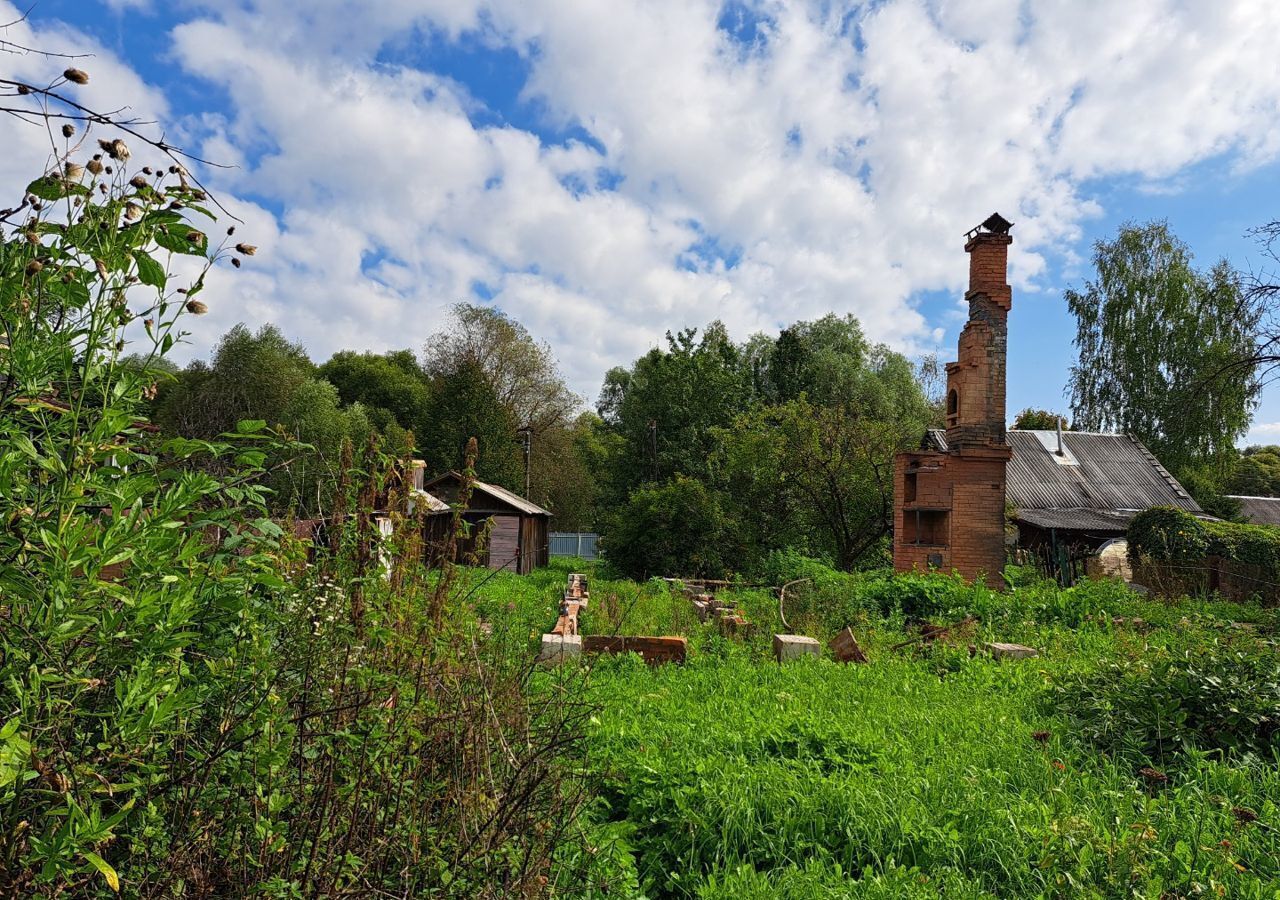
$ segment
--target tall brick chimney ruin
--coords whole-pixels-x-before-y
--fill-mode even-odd
[[[970,255],[969,304],[969,318],[959,338],[957,361],[947,364],[945,447],[935,440],[931,449],[900,453],[895,460],[894,570],[899,571],[952,570],[971,580],[985,576],[989,586],[1000,589],[1005,558],[1004,520],[1006,465],[1011,453],[1005,439],[1005,409],[1007,353],[1007,317],[1013,301],[1007,279],[1007,255],[1012,224],[995,213],[967,235],[965,250]]]

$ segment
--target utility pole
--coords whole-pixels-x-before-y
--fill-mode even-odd
[[[527,501],[531,499],[531,455],[532,429],[528,426],[524,426],[516,430],[522,437],[522,444],[523,448],[525,481],[524,488],[524,497]]]

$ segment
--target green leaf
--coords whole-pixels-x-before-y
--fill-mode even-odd
[[[47,175],[30,183],[27,187],[27,193],[45,201],[54,201],[73,194],[84,196],[89,194],[88,187],[73,182],[69,182],[51,175]]]
[[[120,883],[118,875],[112,866],[94,852],[86,851],[84,855],[87,861],[91,863],[104,877],[108,884],[114,892],[119,893],[120,889]]]
[[[144,284],[164,290],[167,279],[164,267],[145,252],[137,249],[133,254],[137,267],[138,278]]]
[[[204,233],[192,228],[186,221],[166,226],[166,230],[157,230],[154,236],[155,242],[161,247],[172,252],[181,254],[202,256],[206,254],[208,246],[208,238]],[[195,237],[195,240],[188,239],[188,235]]]

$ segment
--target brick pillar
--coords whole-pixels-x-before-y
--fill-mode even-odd
[[[1005,443],[1007,340],[1007,316],[1011,306],[1011,289],[1007,282],[1007,248],[1013,239],[1006,233],[981,232],[972,236],[964,248],[970,255],[970,284],[966,295],[970,308],[969,319],[960,336],[957,362],[947,364],[948,383],[946,419],[948,443],[952,448],[971,446],[999,446]]]

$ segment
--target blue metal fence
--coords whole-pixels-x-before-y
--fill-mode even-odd
[[[599,535],[595,533],[580,533],[552,532],[549,538],[549,552],[551,557],[580,557],[589,561],[598,559],[600,555],[597,545]]]

